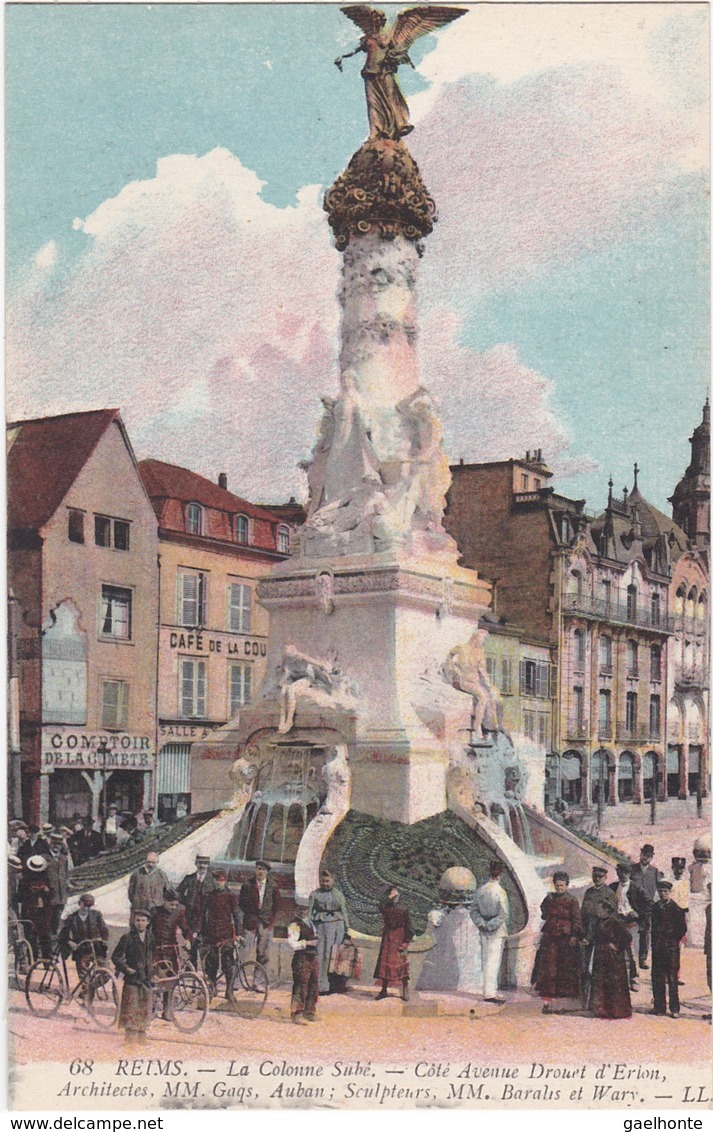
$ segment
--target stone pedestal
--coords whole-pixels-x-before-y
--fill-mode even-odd
[[[381,818],[411,823],[446,809],[446,776],[449,757],[467,741],[472,698],[449,687],[439,671],[451,648],[467,640],[489,600],[489,588],[474,572],[459,568],[447,555],[422,558],[394,554],[370,555],[327,560],[299,559],[280,565],[259,587],[260,602],[271,612],[268,673],[278,669],[288,645],[316,658],[335,657],[335,665],[355,688],[353,707],[323,707],[298,700],[291,735],[321,727],[341,736],[348,746],[352,780],[351,807]],[[241,742],[277,720],[278,684],[268,676],[260,697],[240,713]]]

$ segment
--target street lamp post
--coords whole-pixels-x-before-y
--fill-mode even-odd
[[[605,767],[603,754],[600,754],[599,769],[599,785],[597,805],[598,824],[600,831],[604,822],[605,804]]]
[[[101,789],[99,795],[99,811],[104,821],[106,817],[105,811],[106,793],[106,758],[109,752],[106,742],[106,738],[102,735],[97,751],[97,756],[101,756],[100,766],[101,780]]]
[[[653,766],[653,770],[652,787],[650,803],[650,825],[656,825],[656,808],[657,800],[658,778],[658,755],[652,752]]]

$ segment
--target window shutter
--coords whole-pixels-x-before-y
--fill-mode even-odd
[[[519,673],[520,695],[522,696],[526,695],[526,662],[521,659],[519,667]]]
[[[180,574],[180,602],[181,606],[180,613],[182,626],[193,627],[198,624],[198,577],[190,574]]]
[[[195,714],[194,709],[194,662],[186,660],[181,664],[181,705],[182,715],[191,717]]]
[[[197,624],[201,626],[205,626],[207,622],[207,579],[206,575],[202,573],[198,575],[197,583],[198,593],[198,619]]]
[[[205,717],[206,713],[206,667],[205,662],[201,661],[196,663],[197,676],[196,683],[196,713],[198,717]]]
[[[244,585],[240,587],[241,591],[241,609],[242,631],[248,633],[251,629],[251,587]]]
[[[558,669],[556,664],[551,664],[549,667],[549,695],[551,699],[556,699],[558,694]]]
[[[536,667],[536,696],[539,698],[548,698],[549,690],[549,665],[538,663]]]

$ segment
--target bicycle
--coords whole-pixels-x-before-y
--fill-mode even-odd
[[[242,939],[224,941],[217,944],[204,944],[198,948],[198,970],[202,973],[209,991],[210,1000],[218,996],[223,983],[223,993],[233,1012],[244,1018],[256,1018],[261,1013],[268,995],[269,981],[266,969],[261,963],[252,960],[242,961],[239,945]],[[206,960],[211,954],[215,956],[216,978],[212,981],[205,973]],[[223,971],[224,954],[227,950],[227,974]]]
[[[117,1021],[120,1000],[119,985],[105,958],[98,954],[97,945],[104,946],[102,940],[84,940],[69,948],[68,954],[64,948],[56,948],[51,959],[38,959],[31,966],[27,974],[25,984],[25,996],[31,1012],[38,1017],[52,1017],[62,1005],[78,1001],[98,1026],[103,1029],[111,1029]],[[81,952],[78,968],[78,983],[71,989],[66,957],[72,957]]]
[[[210,994],[205,981],[196,971],[188,957],[178,944],[169,949],[174,952],[173,960],[164,954],[154,965],[152,987],[152,1015],[173,1023],[180,1032],[193,1033],[201,1027],[207,1015],[210,1001]],[[170,950],[164,947],[163,951]]]
[[[16,983],[18,989],[23,989],[27,974],[35,959],[33,948],[27,936],[34,931],[34,926],[31,921],[14,918],[9,923],[8,942],[12,946],[14,967],[14,975]]]

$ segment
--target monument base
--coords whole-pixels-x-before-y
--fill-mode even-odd
[[[440,672],[450,650],[468,639],[490,599],[489,587],[475,572],[458,567],[450,554],[419,557],[395,553],[326,559],[300,558],[281,563],[259,586],[259,600],[270,612],[268,675],[258,700],[241,711],[239,726],[240,750],[245,750],[258,732],[279,731],[287,738],[308,729],[313,734],[323,729],[347,743],[352,779],[352,807],[382,819],[413,823],[446,809],[446,776],[451,753],[468,742],[472,698],[454,690]],[[287,649],[297,650],[301,656],[331,663],[352,690],[349,703],[323,690],[315,697],[295,684],[294,717],[285,731],[283,691],[276,678]]]

